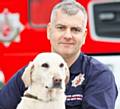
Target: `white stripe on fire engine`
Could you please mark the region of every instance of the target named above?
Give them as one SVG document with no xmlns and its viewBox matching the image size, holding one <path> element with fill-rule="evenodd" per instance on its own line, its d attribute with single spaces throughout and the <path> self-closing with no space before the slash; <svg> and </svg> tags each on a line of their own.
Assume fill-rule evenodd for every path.
<svg viewBox="0 0 120 109">
<path fill-rule="evenodd" d="M 78 100 L 82 100 L 83 96 L 84 95 L 79 94 L 75 94 L 73 95 L 66 95 L 66 100 L 69 101 Z"/>
</svg>

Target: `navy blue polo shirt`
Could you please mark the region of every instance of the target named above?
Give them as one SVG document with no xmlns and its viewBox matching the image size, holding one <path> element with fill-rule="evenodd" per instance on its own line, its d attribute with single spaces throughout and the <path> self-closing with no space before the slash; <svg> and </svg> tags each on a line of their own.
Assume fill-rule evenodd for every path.
<svg viewBox="0 0 120 109">
<path fill-rule="evenodd" d="M 107 66 L 101 63 L 95 59 L 82 53 L 81 53 L 77 60 L 76 60 L 70 68 L 70 80 L 66 87 L 66 109 L 114 109 L 115 103 L 116 98 L 118 93 L 117 90 L 114 77 L 112 72 L 109 70 Z M 17 104 L 20 102 L 21 98 L 21 95 L 22 97 L 25 90 L 26 90 L 23 81 L 21 80 L 21 76 L 24 71 L 25 67 L 24 67 L 15 74 L 2 89 L 0 92 L 0 109 L 16 109 Z M 84 80 L 81 84 L 74 87 L 72 82 L 79 74 L 83 74 L 84 76 Z"/>
</svg>

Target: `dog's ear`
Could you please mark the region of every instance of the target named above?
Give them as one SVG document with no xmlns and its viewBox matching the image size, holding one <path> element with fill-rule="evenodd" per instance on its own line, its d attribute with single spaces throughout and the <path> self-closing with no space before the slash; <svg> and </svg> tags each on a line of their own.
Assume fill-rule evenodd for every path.
<svg viewBox="0 0 120 109">
<path fill-rule="evenodd" d="M 30 62 L 23 73 L 22 78 L 23 81 L 25 85 L 25 87 L 29 87 L 32 83 L 32 75 L 31 77 L 34 67 L 34 66 L 33 62 Z"/>
<path fill-rule="evenodd" d="M 66 64 L 65 70 L 66 74 L 65 83 L 66 85 L 69 81 L 70 75 L 70 73 L 69 69 Z"/>
</svg>

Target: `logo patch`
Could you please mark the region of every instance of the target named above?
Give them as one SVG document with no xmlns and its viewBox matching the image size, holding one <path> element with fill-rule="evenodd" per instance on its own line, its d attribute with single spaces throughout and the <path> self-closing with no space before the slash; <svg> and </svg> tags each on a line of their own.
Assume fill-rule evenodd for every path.
<svg viewBox="0 0 120 109">
<path fill-rule="evenodd" d="M 82 84 L 85 79 L 84 74 L 81 74 L 81 73 L 75 77 L 73 81 L 72 79 L 72 86 L 75 87 L 76 87 Z"/>
<path fill-rule="evenodd" d="M 20 20 L 20 16 L 19 13 L 14 13 L 14 14 L 9 12 L 8 9 L 4 9 L 4 10 L 0 15 L 0 43 L 1 41 L 4 45 L 4 46 L 8 47 L 11 43 L 12 41 L 16 42 L 20 42 L 20 37 L 19 35 L 20 33 L 24 28 L 23 24 L 21 24 L 19 18 Z"/>
</svg>

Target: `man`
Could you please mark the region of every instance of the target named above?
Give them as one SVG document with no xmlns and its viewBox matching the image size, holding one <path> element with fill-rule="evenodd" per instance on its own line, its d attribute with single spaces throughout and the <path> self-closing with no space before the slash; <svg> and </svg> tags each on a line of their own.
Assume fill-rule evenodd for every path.
<svg viewBox="0 0 120 109">
<path fill-rule="evenodd" d="M 68 1 L 57 4 L 53 9 L 50 22 L 48 25 L 47 30 L 47 36 L 50 41 L 51 45 L 51 51 L 59 54 L 64 58 L 68 65 L 70 70 L 70 80 L 68 84 L 67 83 L 66 94 L 66 109 L 114 109 L 116 97 L 117 97 L 117 91 L 115 82 L 114 77 L 111 71 L 104 65 L 91 57 L 90 57 L 86 55 L 81 52 L 81 47 L 84 45 L 86 37 L 87 31 L 86 27 L 87 23 L 87 15 L 85 10 L 83 6 L 77 2 L 68 0 Z M 20 101 L 23 94 L 26 89 L 22 80 L 21 77 L 24 71 L 25 67 L 24 68 L 17 72 L 13 77 L 6 85 L 7 86 L 3 87 L 0 93 L 0 109 L 15 109 L 17 105 Z M 81 85 L 79 83 L 79 78 L 82 74 L 83 78 L 83 81 Z"/>
</svg>

